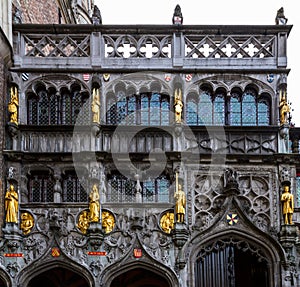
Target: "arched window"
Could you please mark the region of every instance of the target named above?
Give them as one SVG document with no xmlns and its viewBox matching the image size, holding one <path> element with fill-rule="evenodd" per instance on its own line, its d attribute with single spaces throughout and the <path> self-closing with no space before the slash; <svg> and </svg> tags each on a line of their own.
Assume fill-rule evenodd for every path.
<svg viewBox="0 0 300 287">
<path fill-rule="evenodd" d="M 140 95 L 133 95 L 125 98 L 125 92 L 121 91 L 118 94 L 118 99 L 115 104 L 111 99 L 107 104 L 107 109 L 108 111 L 106 116 L 107 124 L 141 125 L 153 126 L 168 125 L 169 123 L 169 108 L 170 110 L 169 97 L 158 93 L 144 93 Z"/>
<path fill-rule="evenodd" d="M 66 89 L 62 89 L 60 93 L 59 93 L 53 88 L 47 90 L 44 88 L 40 88 L 36 94 L 32 94 L 28 95 L 27 103 L 28 109 L 28 124 L 33 125 L 74 125 L 76 121 L 78 115 L 83 105 L 87 101 L 88 96 L 82 93 L 77 89 L 73 89 L 71 92 Z M 86 119 L 89 119 L 89 113 L 84 112 Z"/>
<path fill-rule="evenodd" d="M 213 105 L 211 95 L 208 91 L 203 91 L 200 95 L 200 99 L 198 105 L 198 124 L 203 125 L 211 125 L 213 122 Z"/>
<path fill-rule="evenodd" d="M 248 126 L 262 126 L 270 124 L 270 105 L 267 97 L 258 98 L 254 90 L 246 90 L 243 95 L 236 93 L 232 93 L 230 100 L 229 107 L 229 124 L 233 126 L 241 126 L 239 125 Z"/>
<path fill-rule="evenodd" d="M 52 176 L 47 172 L 32 172 L 30 176 L 28 182 L 29 202 L 43 203 L 44 202 L 53 202 L 54 200 L 53 194 L 54 180 Z"/>
<path fill-rule="evenodd" d="M 120 174 L 113 174 L 108 180 L 108 187 L 107 202 L 136 202 L 136 182 Z M 162 175 L 157 178 L 143 181 L 140 182 L 142 189 L 142 202 L 169 202 L 169 187 L 170 183 L 166 176 Z"/>
<path fill-rule="evenodd" d="M 186 109 L 186 121 L 188 125 L 198 125 L 198 112 L 197 114 L 198 107 L 197 101 L 193 98 L 191 98 L 187 100 Z"/>
<path fill-rule="evenodd" d="M 246 91 L 243 96 L 242 99 L 242 125 L 245 126 L 253 126 L 257 125 L 257 111 L 256 100 L 255 95 L 253 91 Z"/>
<path fill-rule="evenodd" d="M 62 195 L 62 201 L 65 202 L 86 202 L 88 201 L 87 188 L 86 184 L 83 179 L 81 180 L 80 181 L 75 172 L 76 171 L 68 171 L 63 178 L 63 182 L 62 186 L 63 190 Z"/>
<path fill-rule="evenodd" d="M 240 95 L 236 93 L 234 93 L 231 95 L 229 113 L 230 117 L 229 124 L 233 126 L 240 126 L 241 124 L 242 116 L 242 112 L 241 107 L 242 107 Z"/>
</svg>

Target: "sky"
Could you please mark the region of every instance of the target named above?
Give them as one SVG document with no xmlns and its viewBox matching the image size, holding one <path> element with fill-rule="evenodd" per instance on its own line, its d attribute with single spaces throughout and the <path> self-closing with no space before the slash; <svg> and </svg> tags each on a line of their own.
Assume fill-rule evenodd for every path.
<svg viewBox="0 0 300 287">
<path fill-rule="evenodd" d="M 287 45 L 288 49 L 288 64 L 287 68 L 291 70 L 288 77 L 287 97 L 292 106 L 292 121 L 298 127 L 300 127 L 300 101 L 297 89 L 297 81 L 300 74 L 300 64 L 296 65 L 298 49 L 297 45 L 300 41 L 300 25 L 299 0 L 200 0 L 196 1 L 190 0 L 152 0 L 148 1 L 134 0 L 113 0 L 93 0 L 100 10 L 103 24 L 172 24 L 172 16 L 176 5 L 179 4 L 183 15 L 183 24 L 202 25 L 202 24 L 217 25 L 271 25 L 275 24 L 275 19 L 278 8 L 283 7 L 285 16 L 288 20 L 288 25 L 294 25 L 289 36 Z"/>
</svg>

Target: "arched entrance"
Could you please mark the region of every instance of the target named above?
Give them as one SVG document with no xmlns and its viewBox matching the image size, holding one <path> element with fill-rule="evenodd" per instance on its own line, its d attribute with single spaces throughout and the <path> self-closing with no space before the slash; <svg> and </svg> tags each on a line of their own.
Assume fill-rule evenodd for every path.
<svg viewBox="0 0 300 287">
<path fill-rule="evenodd" d="M 1 277 L 0 278 L 0 287 L 6 287 L 7 286 Z"/>
<path fill-rule="evenodd" d="M 30 280 L 28 285 L 26 286 L 29 287 L 58 287 L 62 286 L 67 287 L 90 287 L 90 285 L 85 278 L 78 274 L 68 269 L 60 267 L 55 267 L 40 274 Z"/>
<path fill-rule="evenodd" d="M 115 278 L 114 279 L 111 284 L 110 287 L 121 287 L 119 286 L 126 287 L 171 287 L 167 280 L 165 278 L 158 274 L 147 269 L 141 268 L 135 268 L 121 274 Z"/>
<path fill-rule="evenodd" d="M 212 244 L 202 248 L 201 249 L 196 258 L 195 267 L 195 287 L 229 287 L 233 286 L 254 287 L 266 287 L 270 286 L 269 264 L 268 260 L 260 250 L 246 242 L 235 240 L 225 240 L 227 239 L 217 241 Z"/>
</svg>

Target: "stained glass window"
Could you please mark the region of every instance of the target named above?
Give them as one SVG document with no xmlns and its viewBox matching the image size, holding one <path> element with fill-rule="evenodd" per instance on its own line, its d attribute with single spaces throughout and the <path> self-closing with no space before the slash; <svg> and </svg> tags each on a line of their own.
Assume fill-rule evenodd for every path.
<svg viewBox="0 0 300 287">
<path fill-rule="evenodd" d="M 195 100 L 194 99 L 190 99 L 187 101 L 186 114 L 186 120 L 188 125 L 197 125 L 198 123 L 197 106 L 197 104 Z"/>
<path fill-rule="evenodd" d="M 149 125 L 153 126 L 168 125 L 169 123 L 169 110 L 170 108 L 169 99 L 167 96 L 156 93 L 146 93 L 139 95 L 135 95 L 128 97 L 126 97 L 121 94 L 118 95 L 118 99 L 117 103 L 113 104 L 110 101 L 108 104 L 108 112 L 106 118 L 108 124 L 113 124 L 144 125 L 148 126 Z M 116 122 L 113 120 L 116 119 Z"/>
<path fill-rule="evenodd" d="M 242 125 L 245 126 L 253 126 L 257 124 L 256 117 L 257 113 L 256 108 L 256 102 L 255 97 L 251 92 L 247 92 L 243 95 L 242 102 Z"/>
<path fill-rule="evenodd" d="M 230 113 L 229 111 L 230 117 L 230 122 L 229 120 L 230 125 L 236 126 L 240 126 L 241 124 L 242 115 L 241 110 L 241 102 L 240 98 L 238 94 L 232 94 L 232 96 L 230 100 Z"/>
<path fill-rule="evenodd" d="M 213 117 L 213 123 L 216 125 L 224 125 L 225 123 L 225 102 L 224 95 L 220 94 L 218 94 L 214 100 L 214 104 Z"/>
<path fill-rule="evenodd" d="M 213 110 L 212 109 L 213 105 L 211 95 L 207 92 L 203 92 L 200 96 L 200 100 L 198 106 L 198 112 L 199 122 L 197 122 L 201 125 L 210 125 L 213 123 L 212 120 L 213 119 L 212 114 Z"/>
<path fill-rule="evenodd" d="M 265 125 L 269 125 L 270 121 L 269 114 L 270 114 L 269 107 L 268 103 L 265 101 L 259 101 L 258 104 L 258 125 L 261 126 Z"/>
</svg>

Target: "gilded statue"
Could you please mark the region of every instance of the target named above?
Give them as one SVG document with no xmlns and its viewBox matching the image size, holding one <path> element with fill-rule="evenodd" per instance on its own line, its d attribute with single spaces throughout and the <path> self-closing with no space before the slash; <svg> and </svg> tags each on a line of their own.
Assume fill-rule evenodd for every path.
<svg viewBox="0 0 300 287">
<path fill-rule="evenodd" d="M 176 190 L 174 195 L 175 201 L 175 207 L 176 221 L 182 223 L 184 222 L 185 211 L 186 201 L 186 197 L 181 185 L 182 184 L 178 184 L 178 173 L 176 173 L 176 187 L 175 185 Z"/>
<path fill-rule="evenodd" d="M 89 207 L 89 222 L 99 222 L 100 216 L 100 197 L 98 188 L 96 184 L 94 184 L 91 192 L 89 198 L 90 198 Z"/>
<path fill-rule="evenodd" d="M 27 212 L 25 212 L 21 214 L 21 222 L 20 227 L 23 232 L 24 235 L 28 235 L 31 231 L 34 226 L 34 220 L 33 216 L 29 213 Z"/>
<path fill-rule="evenodd" d="M 293 196 L 289 191 L 289 186 L 287 185 L 285 186 L 284 187 L 284 191 L 282 195 L 281 194 L 282 210 L 284 220 L 284 224 L 293 224 L 292 218 L 294 209 L 294 200 Z"/>
<path fill-rule="evenodd" d="M 104 229 L 106 234 L 107 233 L 113 232 L 112 231 L 115 225 L 115 221 L 114 217 L 111 213 L 107 211 L 103 211 L 102 214 L 102 226 Z"/>
<path fill-rule="evenodd" d="M 160 225 L 163 231 L 170 234 L 172 229 L 174 229 L 174 213 L 170 212 L 167 212 L 162 216 L 160 221 Z"/>
<path fill-rule="evenodd" d="M 93 91 L 92 108 L 91 106 L 92 112 L 92 122 L 95 123 L 100 123 L 100 92 L 99 88 L 94 88 Z"/>
<path fill-rule="evenodd" d="M 15 191 L 14 187 L 11 183 L 5 195 L 5 210 L 6 214 L 5 217 L 5 221 L 8 223 L 18 223 L 18 208 L 19 204 L 18 199 L 18 195 L 17 191 Z"/>
<path fill-rule="evenodd" d="M 290 108 L 288 102 L 287 104 L 286 93 L 285 91 L 281 92 L 280 90 L 280 103 L 279 107 L 280 119 L 280 124 L 282 125 L 287 123 L 288 121 L 288 113 L 290 112 Z"/>
<path fill-rule="evenodd" d="M 88 227 L 89 229 L 89 212 L 87 211 L 82 211 L 79 216 L 78 222 L 77 226 L 80 231 L 84 234 L 88 233 L 87 232 Z"/>
<path fill-rule="evenodd" d="M 175 101 L 174 105 L 175 113 L 175 123 L 181 123 L 182 121 L 182 111 L 183 107 L 182 98 L 182 92 L 180 88 L 179 88 L 175 90 Z"/>
<path fill-rule="evenodd" d="M 18 99 L 18 92 L 17 87 L 11 87 L 10 94 L 10 101 L 8 104 L 8 110 L 10 114 L 10 122 L 17 124 L 18 124 L 18 108 L 19 104 Z"/>
</svg>

